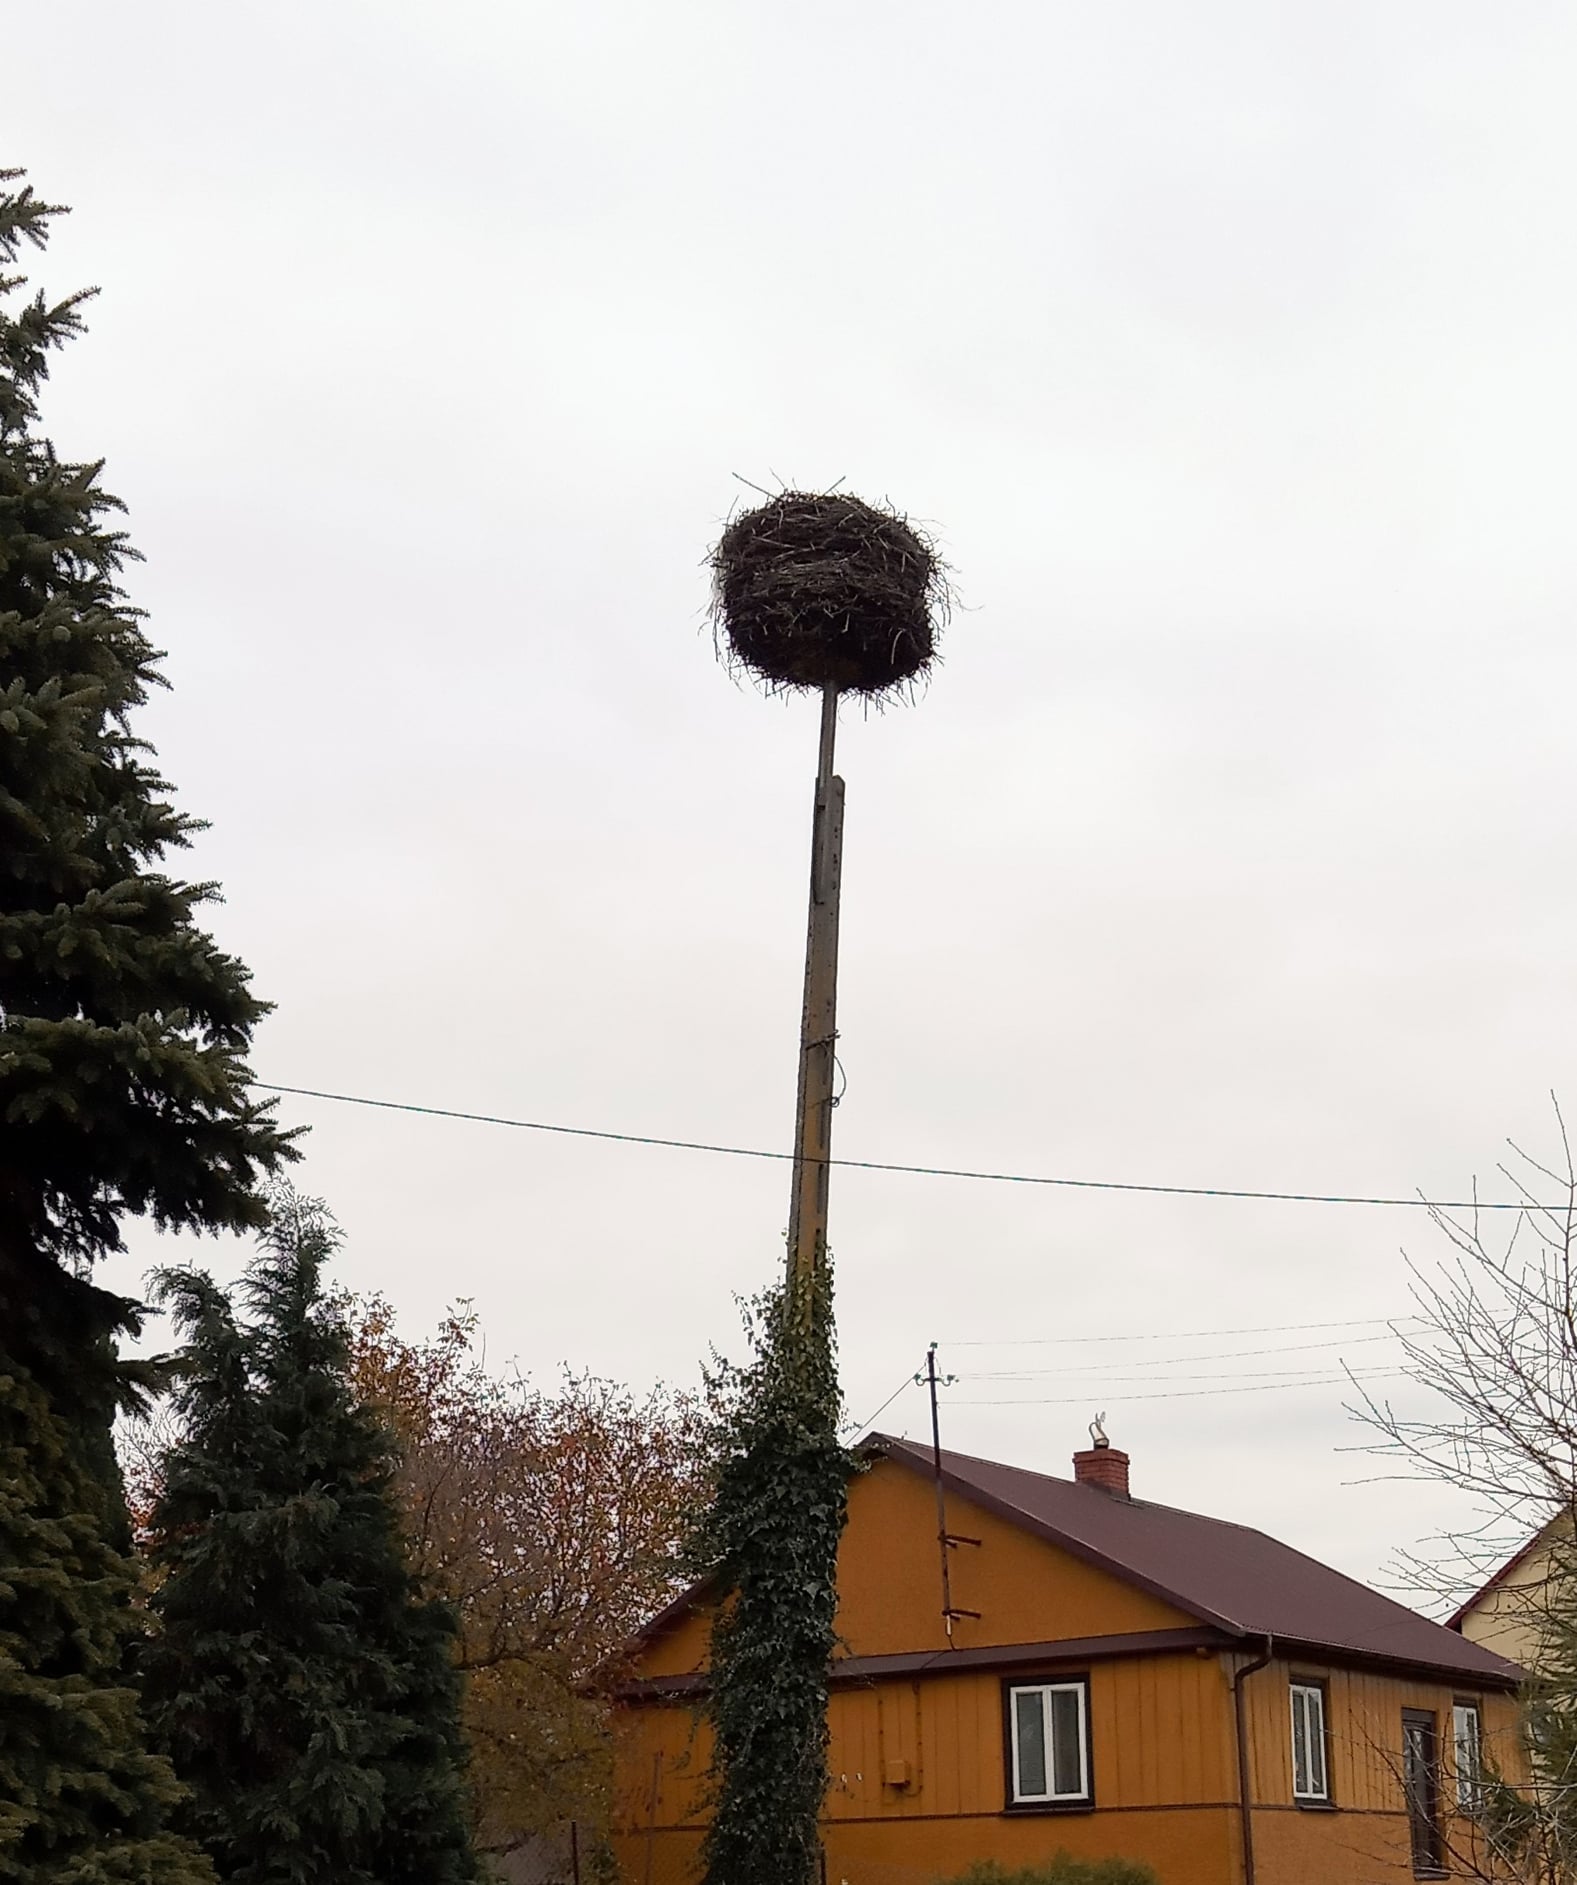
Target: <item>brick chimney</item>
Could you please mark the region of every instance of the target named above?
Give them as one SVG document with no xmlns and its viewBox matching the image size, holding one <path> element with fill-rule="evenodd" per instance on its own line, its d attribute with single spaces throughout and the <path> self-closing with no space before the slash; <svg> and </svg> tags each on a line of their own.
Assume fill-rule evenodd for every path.
<svg viewBox="0 0 1577 1885">
<path fill-rule="evenodd" d="M 1096 1487 L 1114 1496 L 1129 1499 L 1129 1474 L 1130 1456 L 1125 1452 L 1112 1446 L 1104 1433 L 1097 1431 L 1092 1446 L 1074 1453 L 1072 1460 L 1076 1483 Z"/>
</svg>

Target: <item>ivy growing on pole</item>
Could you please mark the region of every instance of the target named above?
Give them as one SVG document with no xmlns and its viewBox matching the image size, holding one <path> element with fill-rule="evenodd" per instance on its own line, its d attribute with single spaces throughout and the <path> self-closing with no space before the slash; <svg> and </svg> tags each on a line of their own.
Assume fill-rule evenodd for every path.
<svg viewBox="0 0 1577 1885">
<path fill-rule="evenodd" d="M 748 1320 L 755 1356 L 745 1367 L 713 1377 L 723 1407 L 717 1435 L 716 1492 L 698 1541 L 720 1601 L 712 1631 L 707 1709 L 713 1733 L 714 1814 L 703 1847 L 705 1885 L 816 1885 L 819 1875 L 819 1818 L 827 1787 L 827 1702 L 837 1600 L 836 1569 L 853 1457 L 841 1443 L 830 1264 L 823 1253 L 801 1280 L 772 1291 L 753 1304 Z"/>
</svg>

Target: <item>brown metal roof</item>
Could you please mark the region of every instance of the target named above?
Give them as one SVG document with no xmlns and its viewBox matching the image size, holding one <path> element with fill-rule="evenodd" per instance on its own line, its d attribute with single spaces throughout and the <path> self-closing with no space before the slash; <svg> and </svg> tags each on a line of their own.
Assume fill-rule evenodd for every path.
<svg viewBox="0 0 1577 1885">
<path fill-rule="evenodd" d="M 1496 1687 L 1512 1686 L 1521 1674 L 1514 1663 L 1254 1529 L 947 1450 L 941 1455 L 946 1488 L 1234 1636 L 1273 1637 L 1290 1650 L 1302 1648 L 1415 1667 Z M 934 1466 L 929 1447 L 874 1432 L 861 1447 L 930 1477 Z"/>
</svg>

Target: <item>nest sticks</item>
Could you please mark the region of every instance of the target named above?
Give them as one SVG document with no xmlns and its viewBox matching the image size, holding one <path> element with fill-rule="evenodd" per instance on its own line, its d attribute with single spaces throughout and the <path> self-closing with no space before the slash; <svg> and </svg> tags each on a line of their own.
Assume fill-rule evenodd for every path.
<svg viewBox="0 0 1577 1885">
<path fill-rule="evenodd" d="M 848 495 L 787 491 L 732 519 L 712 553 L 714 624 L 726 642 L 725 659 L 757 676 L 770 691 L 834 688 L 877 700 L 901 691 L 925 672 L 935 658 L 939 617 L 945 616 L 948 597 L 945 575 L 932 544 L 903 517 Z"/>
</svg>

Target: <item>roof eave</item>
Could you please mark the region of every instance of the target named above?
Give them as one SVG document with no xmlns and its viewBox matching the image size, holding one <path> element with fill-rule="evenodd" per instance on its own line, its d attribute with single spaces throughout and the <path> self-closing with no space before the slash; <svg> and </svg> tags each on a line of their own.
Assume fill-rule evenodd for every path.
<svg viewBox="0 0 1577 1885">
<path fill-rule="evenodd" d="M 1278 1636 L 1273 1639 L 1277 1656 L 1296 1660 L 1300 1656 L 1317 1661 L 1364 1668 L 1391 1674 L 1421 1676 L 1455 1685 L 1459 1689 L 1490 1689 L 1513 1693 L 1525 1678 L 1521 1667 L 1497 1656 L 1502 1668 L 1471 1668 L 1460 1664 L 1368 1650 L 1311 1639 Z"/>
<path fill-rule="evenodd" d="M 834 1657 L 828 1671 L 830 1687 L 866 1686 L 884 1680 L 1087 1665 L 1096 1662 L 1193 1652 L 1232 1651 L 1238 1642 L 1207 1626 L 1073 1638 Z M 627 1679 L 615 1687 L 615 1696 L 626 1701 L 669 1700 L 705 1692 L 710 1683 L 707 1671 L 699 1670 L 648 1678 Z"/>
</svg>

